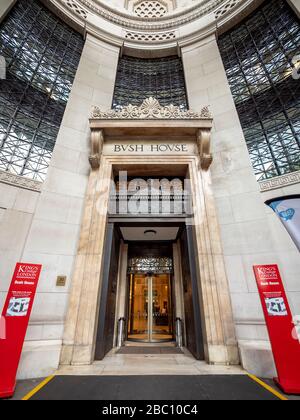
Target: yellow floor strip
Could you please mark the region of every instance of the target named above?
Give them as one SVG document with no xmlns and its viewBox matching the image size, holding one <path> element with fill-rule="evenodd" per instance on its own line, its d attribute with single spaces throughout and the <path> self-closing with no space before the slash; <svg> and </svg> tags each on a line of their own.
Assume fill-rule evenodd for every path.
<svg viewBox="0 0 300 420">
<path fill-rule="evenodd" d="M 255 376 L 248 373 L 248 377 L 257 383 L 275 396 L 281 400 L 286 401 L 288 401 L 288 398 L 284 396 L 279 392 L 261 380 Z M 55 376 L 53 375 L 47 378 L 36 387 L 23 398 L 22 397 L 22 401 L 29 400 L 36 394 L 51 381 L 53 380 Z"/>
<path fill-rule="evenodd" d="M 288 401 L 288 398 L 284 396 L 279 392 L 261 380 L 255 376 L 250 374 L 247 375 L 254 381 L 260 385 L 274 395 L 281 400 L 286 401 Z"/>
<path fill-rule="evenodd" d="M 21 399 L 24 401 L 29 400 L 38 392 L 44 387 L 51 381 L 53 380 L 55 376 L 53 375 L 47 378 L 36 387 L 23 398 Z"/>
</svg>

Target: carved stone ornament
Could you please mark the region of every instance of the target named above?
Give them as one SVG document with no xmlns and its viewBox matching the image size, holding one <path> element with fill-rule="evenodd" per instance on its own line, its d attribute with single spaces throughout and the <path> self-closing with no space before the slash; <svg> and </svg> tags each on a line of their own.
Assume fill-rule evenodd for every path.
<svg viewBox="0 0 300 420">
<path fill-rule="evenodd" d="M 74 6 L 78 7 L 83 11 L 88 11 L 124 28 L 125 27 L 140 30 L 158 30 L 175 27 L 179 27 L 188 23 L 196 20 L 210 13 L 214 10 L 228 3 L 228 0 L 202 0 L 186 8 L 175 10 L 176 13 L 166 14 L 162 17 L 150 18 L 152 19 L 140 17 L 136 15 L 131 15 L 115 7 L 111 7 L 108 3 L 103 2 L 100 0 L 45 0 L 48 2 L 53 3 L 57 1 L 78 14 L 77 7 L 74 11 Z M 236 0 L 240 2 L 244 0 Z"/>
<path fill-rule="evenodd" d="M 197 140 L 200 158 L 201 166 L 202 169 L 207 171 L 210 167 L 213 161 L 213 157 L 211 153 L 211 134 L 210 130 L 206 129 L 200 129 L 198 133 L 198 137 Z"/>
<path fill-rule="evenodd" d="M 300 184 L 300 171 L 290 173 L 269 179 L 259 181 L 261 192 L 265 192 L 274 190 L 290 186 L 291 185 Z"/>
<path fill-rule="evenodd" d="M 97 170 L 100 166 L 100 162 L 103 148 L 104 140 L 103 134 L 102 130 L 98 130 L 96 131 L 92 131 L 91 138 L 91 154 L 89 157 L 89 161 L 91 166 L 93 170 Z"/>
<path fill-rule="evenodd" d="M 41 192 L 43 183 L 38 181 L 27 178 L 23 176 L 16 175 L 9 172 L 4 171 L 0 170 L 0 183 L 2 183 L 14 186 L 20 188 L 40 193 Z"/>
<path fill-rule="evenodd" d="M 189 120 L 212 119 L 212 117 L 208 107 L 205 107 L 198 113 L 189 110 L 187 111 L 180 109 L 180 107 L 172 105 L 166 106 L 161 106 L 158 100 L 152 97 L 150 97 L 143 102 L 141 106 L 137 106 L 129 105 L 118 110 L 110 110 L 105 112 L 101 111 L 99 107 L 94 107 L 92 113 L 91 119 L 112 120 L 145 120 L 150 119 L 165 120 Z"/>
</svg>

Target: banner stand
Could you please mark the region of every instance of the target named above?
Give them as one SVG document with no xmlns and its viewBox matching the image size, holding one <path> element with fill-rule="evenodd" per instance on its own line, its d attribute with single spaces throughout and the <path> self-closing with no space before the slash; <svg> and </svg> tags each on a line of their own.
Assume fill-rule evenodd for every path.
<svg viewBox="0 0 300 420">
<path fill-rule="evenodd" d="M 0 399 L 13 397 L 16 386 L 16 377 L 25 338 L 31 313 L 42 266 L 34 264 L 17 263 L 14 273 L 10 288 L 8 292 L 1 319 L 0 350 Z"/>
<path fill-rule="evenodd" d="M 300 346 L 298 334 L 295 335 L 295 326 L 290 308 L 280 273 L 277 265 L 261 265 L 253 267 L 269 335 L 278 376 L 274 380 L 281 390 L 287 394 L 300 395 Z"/>
<path fill-rule="evenodd" d="M 278 217 L 288 232 L 300 252 L 300 195 L 291 195 L 289 196 L 281 197 L 272 199 L 265 202 L 265 204 L 271 208 L 275 213 Z"/>
<path fill-rule="evenodd" d="M 279 387 L 281 391 L 288 395 L 300 395 L 300 388 L 298 384 L 294 384 L 294 385 L 288 382 L 289 383 L 281 383 L 279 379 L 280 378 L 274 378 L 274 380 L 275 384 Z"/>
</svg>

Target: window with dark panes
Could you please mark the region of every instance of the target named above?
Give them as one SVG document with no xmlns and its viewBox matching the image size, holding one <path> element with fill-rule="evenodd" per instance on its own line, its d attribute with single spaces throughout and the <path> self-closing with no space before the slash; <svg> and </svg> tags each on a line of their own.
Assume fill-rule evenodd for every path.
<svg viewBox="0 0 300 420">
<path fill-rule="evenodd" d="M 65 24 L 38 1 L 34 0 L 19 0 L 7 17 L 0 26 L 0 55 L 6 59 L 6 80 L 0 80 L 0 169 L 36 180 L 41 181 L 45 178 L 72 85 L 81 55 L 84 43 L 82 36 Z"/>
<path fill-rule="evenodd" d="M 181 58 L 176 56 L 154 59 L 143 59 L 126 56 L 120 58 L 118 68 L 113 103 L 113 108 L 116 109 L 130 104 L 139 106 L 147 98 L 152 97 L 158 100 L 163 107 L 172 104 L 179 107 L 183 110 L 188 109 L 188 103 L 187 98 L 183 65 Z"/>
<path fill-rule="evenodd" d="M 229 82 L 241 123 L 256 176 L 259 181 L 300 170 L 300 80 L 296 78 L 297 68 L 296 58 L 300 53 L 300 25 L 298 19 L 285 0 L 272 0 L 264 2 L 262 6 L 237 27 L 221 36 L 219 40 L 219 46 Z"/>
</svg>

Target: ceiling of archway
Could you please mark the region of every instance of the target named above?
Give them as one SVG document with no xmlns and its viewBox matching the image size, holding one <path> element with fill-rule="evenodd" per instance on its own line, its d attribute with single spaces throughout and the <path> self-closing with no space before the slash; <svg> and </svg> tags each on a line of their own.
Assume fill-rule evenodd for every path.
<svg viewBox="0 0 300 420">
<path fill-rule="evenodd" d="M 215 10 L 218 16 L 223 14 L 245 0 L 51 0 L 48 2 L 56 3 L 71 9 L 76 13 L 83 17 L 87 14 L 91 13 L 102 17 L 116 24 L 127 27 L 133 27 L 136 29 L 162 29 L 179 26 L 210 13 Z M 147 8 L 153 11 L 157 3 L 167 10 L 160 15 L 153 12 L 151 16 L 137 12 Z"/>
<path fill-rule="evenodd" d="M 127 43 L 146 44 L 176 43 L 180 39 L 190 37 L 195 41 L 195 33 L 199 33 L 204 29 L 208 34 L 208 26 L 214 32 L 220 21 L 228 20 L 242 8 L 261 0 L 42 0 L 47 4 L 56 7 L 62 14 L 67 13 L 69 20 L 75 20 L 83 29 L 93 27 L 93 32 L 106 33 L 106 39 L 118 39 L 120 43 L 122 39 Z"/>
<path fill-rule="evenodd" d="M 183 11 L 187 9 L 198 5 L 204 1 L 202 0 L 101 0 L 97 0 L 93 2 L 103 5 L 131 15 L 136 16 L 148 18 L 154 18 L 154 19 L 158 17 L 169 16 L 179 11 Z M 144 14 L 138 12 L 148 8 L 150 13 L 144 12 Z M 213 3 L 213 0 L 209 0 L 208 3 Z"/>
</svg>

